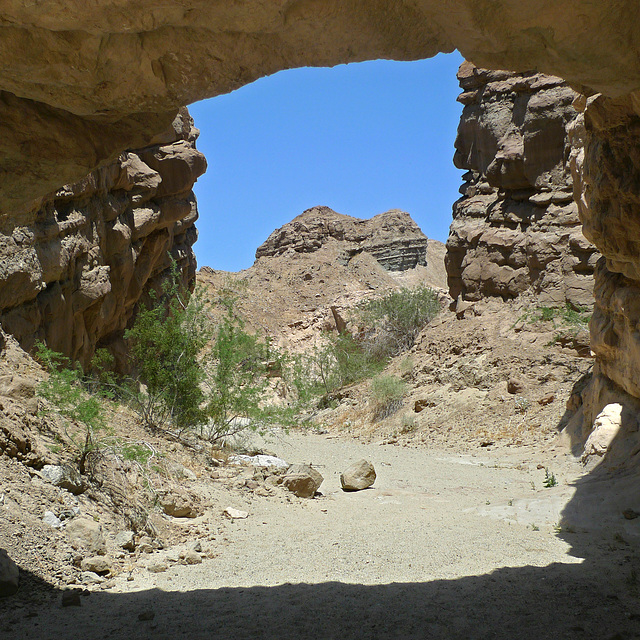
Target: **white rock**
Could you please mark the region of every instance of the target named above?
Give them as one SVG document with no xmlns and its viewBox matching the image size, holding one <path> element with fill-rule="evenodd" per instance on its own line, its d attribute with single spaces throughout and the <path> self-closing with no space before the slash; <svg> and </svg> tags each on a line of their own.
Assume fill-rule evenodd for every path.
<svg viewBox="0 0 640 640">
<path fill-rule="evenodd" d="M 49 511 L 45 511 L 42 521 L 53 528 L 59 529 L 63 527 L 63 523 L 53 512 Z"/>
<path fill-rule="evenodd" d="M 232 507 L 228 507 L 224 510 L 223 514 L 231 519 L 245 519 L 249 516 L 248 512 L 236 509 Z"/>
<path fill-rule="evenodd" d="M 74 494 L 81 494 L 86 488 L 86 483 L 80 474 L 74 469 L 67 465 L 46 465 L 40 471 L 41 477 L 54 485 L 68 490 Z"/>
<path fill-rule="evenodd" d="M 232 464 L 248 464 L 255 467 L 260 467 L 288 468 L 289 464 L 284 460 L 275 456 L 265 455 L 260 454 L 254 456 L 242 455 L 238 455 L 230 457 L 229 460 Z"/>
<path fill-rule="evenodd" d="M 614 439 L 618 434 L 622 425 L 622 418 L 623 406 L 618 403 L 613 403 L 608 405 L 599 413 L 594 422 L 594 427 L 585 444 L 584 451 L 581 459 L 583 463 L 588 462 L 590 457 L 594 456 L 603 457 L 606 453 Z"/>
</svg>

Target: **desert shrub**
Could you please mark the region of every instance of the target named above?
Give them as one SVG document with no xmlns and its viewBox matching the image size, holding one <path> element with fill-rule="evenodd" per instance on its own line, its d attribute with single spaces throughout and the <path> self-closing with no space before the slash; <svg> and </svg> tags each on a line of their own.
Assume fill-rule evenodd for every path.
<svg viewBox="0 0 640 640">
<path fill-rule="evenodd" d="M 36 348 L 37 358 L 49 373 L 49 377 L 38 385 L 37 390 L 38 394 L 49 402 L 58 414 L 65 419 L 65 434 L 76 452 L 79 472 L 85 475 L 88 457 L 103 446 L 102 438 L 108 432 L 102 396 L 88 392 L 83 385 L 83 373 L 79 365 L 73 366 L 67 358 L 40 343 Z"/>
<path fill-rule="evenodd" d="M 217 302 L 224 307 L 224 314 L 214 332 L 213 344 L 206 361 L 208 395 L 207 412 L 209 419 L 205 435 L 212 442 L 235 434 L 249 427 L 256 427 L 263 421 L 267 421 L 269 414 L 261 409 L 261 402 L 267 385 L 266 376 L 267 362 L 271 354 L 269 342 L 260 340 L 258 336 L 250 334 L 244 330 L 244 323 L 234 310 L 236 298 L 228 293 L 224 293 Z M 281 367 L 276 358 L 276 367 Z"/>
<path fill-rule="evenodd" d="M 401 407 L 403 397 L 406 392 L 406 384 L 400 379 L 394 376 L 388 375 L 380 375 L 375 377 L 371 381 L 371 400 L 373 409 L 374 419 L 378 420 L 383 419 L 393 414 Z"/>
<path fill-rule="evenodd" d="M 388 359 L 412 347 L 419 333 L 441 310 L 436 293 L 425 285 L 411 289 L 405 288 L 388 293 L 382 297 L 362 303 L 356 309 L 356 318 L 365 328 L 365 336 L 362 341 L 363 350 L 367 351 L 374 360 Z"/>
<path fill-rule="evenodd" d="M 163 288 L 162 296 L 151 296 L 149 305 L 140 307 L 132 327 L 124 333 L 130 348 L 129 355 L 134 377 L 120 382 L 119 389 L 126 397 L 148 427 L 165 427 L 170 424 L 180 432 L 187 428 L 194 428 L 206 423 L 205 396 L 201 386 L 205 378 L 205 372 L 199 357 L 210 336 L 204 311 L 204 304 L 200 297 L 181 288 L 177 264 L 172 260 L 171 273 Z"/>
</svg>

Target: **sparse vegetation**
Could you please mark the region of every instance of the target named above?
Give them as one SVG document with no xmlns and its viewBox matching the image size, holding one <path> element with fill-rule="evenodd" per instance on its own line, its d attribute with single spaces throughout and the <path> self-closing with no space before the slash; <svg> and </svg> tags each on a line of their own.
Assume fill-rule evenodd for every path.
<svg viewBox="0 0 640 640">
<path fill-rule="evenodd" d="M 558 482 L 554 474 L 547 469 L 549 468 L 545 468 L 545 478 L 543 481 L 543 485 L 545 488 L 549 488 L 557 486 Z"/>
<path fill-rule="evenodd" d="M 80 366 L 72 366 L 68 359 L 40 343 L 36 349 L 38 359 L 49 373 L 49 377 L 38 385 L 37 390 L 40 396 L 46 399 L 65 421 L 65 433 L 69 442 L 75 450 L 77 455 L 78 470 L 82 474 L 86 474 L 88 457 L 103 446 L 102 438 L 108 433 L 102 398 L 97 394 L 88 393 L 82 384 L 83 374 Z"/>
<path fill-rule="evenodd" d="M 402 399 L 406 391 L 406 384 L 400 379 L 394 376 L 386 375 L 380 375 L 375 377 L 371 381 L 371 401 L 375 420 L 383 419 L 395 413 L 402 406 Z"/>
<path fill-rule="evenodd" d="M 568 303 L 563 307 L 540 307 L 528 310 L 518 320 L 530 323 L 541 322 L 551 322 L 555 330 L 562 331 L 569 331 L 576 334 L 580 331 L 588 330 L 589 322 L 591 318 L 591 313 L 588 309 L 582 308 L 576 308 Z"/>
<path fill-rule="evenodd" d="M 365 302 L 358 306 L 355 313 L 356 319 L 366 330 L 361 342 L 364 350 L 375 360 L 386 360 L 403 352 L 412 347 L 418 335 L 424 328 L 441 310 L 436 293 L 426 286 L 420 286 L 414 289 L 405 288 L 388 293 L 382 297 Z"/>
</svg>

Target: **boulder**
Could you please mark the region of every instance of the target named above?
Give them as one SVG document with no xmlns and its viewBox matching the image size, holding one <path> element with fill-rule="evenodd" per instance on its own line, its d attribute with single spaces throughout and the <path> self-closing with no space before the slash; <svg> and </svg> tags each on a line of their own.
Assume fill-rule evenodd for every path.
<svg viewBox="0 0 640 640">
<path fill-rule="evenodd" d="M 41 474 L 44 479 L 54 485 L 65 489 L 76 495 L 83 493 L 86 488 L 86 483 L 78 471 L 68 465 L 46 465 L 41 469 Z"/>
<path fill-rule="evenodd" d="M 344 491 L 357 491 L 365 489 L 373 485 L 376 479 L 376 473 L 372 464 L 366 460 L 362 459 L 349 466 L 340 476 L 341 486 Z"/>
<path fill-rule="evenodd" d="M 115 542 L 116 546 L 122 549 L 129 551 L 135 551 L 135 545 L 134 532 L 130 531 L 124 531 L 118 533 L 115 537 Z"/>
<path fill-rule="evenodd" d="M 81 570 L 87 572 L 92 572 L 99 575 L 106 574 L 111 571 L 111 562 L 104 556 L 97 555 L 85 558 L 81 561 Z"/>
<path fill-rule="evenodd" d="M 200 512 L 198 508 L 194 503 L 193 499 L 185 492 L 176 489 L 171 491 L 164 491 L 158 494 L 158 500 L 165 514 L 173 517 L 182 518 L 193 518 L 198 516 Z"/>
<path fill-rule="evenodd" d="M 65 529 L 72 545 L 76 547 L 80 546 L 85 548 L 91 553 L 97 555 L 104 555 L 107 549 L 104 535 L 100 524 L 91 519 L 82 517 L 78 517 L 73 519 L 66 525 Z"/>
<path fill-rule="evenodd" d="M 303 498 L 312 498 L 318 490 L 324 479 L 321 474 L 309 465 L 299 464 L 295 464 L 290 467 L 283 478 L 282 485 L 297 496 Z"/>
<path fill-rule="evenodd" d="M 20 575 L 19 568 L 4 549 L 0 549 L 0 597 L 5 597 L 10 596 L 16 593 L 18 589 Z"/>
</svg>

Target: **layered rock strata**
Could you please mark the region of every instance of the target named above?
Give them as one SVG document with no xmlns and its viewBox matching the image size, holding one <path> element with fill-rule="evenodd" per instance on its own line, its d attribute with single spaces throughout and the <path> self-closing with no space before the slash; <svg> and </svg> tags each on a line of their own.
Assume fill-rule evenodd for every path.
<svg viewBox="0 0 640 640">
<path fill-rule="evenodd" d="M 340 259 L 345 266 L 354 256 L 364 252 L 371 254 L 384 269 L 391 271 L 403 271 L 427 265 L 426 258 L 428 239 L 407 213 L 399 210 L 391 210 L 368 219 L 360 219 L 338 213 L 327 207 L 315 207 L 307 210 L 282 227 L 275 230 L 256 251 L 256 259 L 281 255 L 289 251 L 299 253 L 313 253 L 330 241 L 340 241 L 343 255 Z"/>
<path fill-rule="evenodd" d="M 559 305 L 568 302 L 575 306 L 592 306 L 593 271 L 599 254 L 582 233 L 577 206 L 573 200 L 573 188 L 569 160 L 573 151 L 578 153 L 584 128 L 572 104 L 579 96 L 559 78 L 533 73 L 517 74 L 509 72 L 482 70 L 465 61 L 457 74 L 463 91 L 459 98 L 464 107 L 456 141 L 455 165 L 467 171 L 461 191 L 463 196 L 454 206 L 446 260 L 451 297 L 474 301 L 486 297 L 514 298 L 532 288 L 542 304 Z"/>
<path fill-rule="evenodd" d="M 184 108 L 174 122 L 172 139 L 151 147 L 122 153 L 116 161 L 93 172 L 77 183 L 60 188 L 32 213 L 20 217 L 4 216 L 0 222 L 0 325 L 28 350 L 39 340 L 85 365 L 89 362 L 97 345 L 110 346 L 115 349 L 138 301 L 152 288 L 157 288 L 170 264 L 169 254 L 176 260 L 186 284 L 195 278 L 195 259 L 191 247 L 198 236 L 194 224 L 198 214 L 192 186 L 206 168 L 204 156 L 194 148 L 198 131 Z"/>
</svg>

